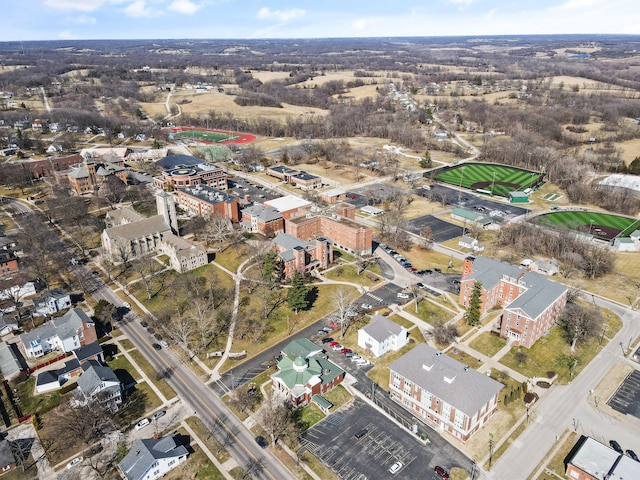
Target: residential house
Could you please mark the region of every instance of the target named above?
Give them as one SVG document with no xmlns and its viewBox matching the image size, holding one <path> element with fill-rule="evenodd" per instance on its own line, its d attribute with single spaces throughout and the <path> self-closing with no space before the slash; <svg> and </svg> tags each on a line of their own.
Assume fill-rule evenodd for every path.
<svg viewBox="0 0 640 480">
<path fill-rule="evenodd" d="M 619 480 L 640 478 L 640 463 L 589 437 L 582 435 L 565 460 L 566 477 L 577 480 Z"/>
<path fill-rule="evenodd" d="M 397 324 L 386 317 L 375 314 L 370 323 L 358 330 L 358 346 L 363 349 L 370 351 L 375 357 L 379 357 L 391 351 L 397 351 L 408 343 L 408 333 L 406 328 Z"/>
<path fill-rule="evenodd" d="M 177 204 L 193 215 L 199 215 L 208 218 L 216 216 L 227 218 L 232 222 L 237 223 L 240 221 L 240 199 L 237 197 L 205 185 L 197 185 L 192 187 L 178 188 L 175 193 Z"/>
<path fill-rule="evenodd" d="M 97 340 L 94 322 L 90 318 L 84 311 L 78 308 L 73 308 L 62 316 L 54 319 L 31 331 L 20 335 L 21 347 L 28 359 L 37 359 L 55 350 L 65 353 L 70 352 L 82 346 Z"/>
<path fill-rule="evenodd" d="M 314 401 L 314 395 L 322 395 L 341 383 L 345 376 L 345 372 L 327 359 L 321 348 L 309 340 L 304 338 L 292 341 L 283 349 L 281 358 L 278 362 L 277 367 L 278 371 L 271 375 L 273 388 L 280 392 L 295 406 L 301 406 L 306 405 Z"/>
<path fill-rule="evenodd" d="M 389 365 L 390 375 L 390 382 L 389 386 L 391 398 L 403 406 L 413 414 L 440 431 L 448 433 L 464 443 L 487 422 L 497 409 L 498 395 L 504 385 L 427 345 L 423 342 Z"/>
<path fill-rule="evenodd" d="M 59 389 L 61 387 L 69 380 L 74 377 L 78 377 L 82 372 L 82 368 L 77 359 L 69 359 L 62 368 L 47 370 L 39 370 L 36 377 L 36 382 L 35 389 L 38 394 Z"/>
<path fill-rule="evenodd" d="M 0 371 L 4 379 L 11 380 L 18 376 L 23 369 L 23 365 L 19 359 L 16 347 L 16 344 L 11 344 L 1 341 L 0 344 Z"/>
<path fill-rule="evenodd" d="M 5 438 L 0 441 L 0 476 L 12 470 L 16 467 L 16 462 L 10 442 Z"/>
<path fill-rule="evenodd" d="M 111 368 L 102 365 L 98 362 L 94 360 L 88 360 L 82 366 L 83 372 L 77 380 L 80 403 L 85 403 L 91 399 L 96 399 L 101 403 L 112 413 L 117 412 L 122 401 L 122 384 Z"/>
<path fill-rule="evenodd" d="M 552 258 L 547 260 L 543 259 L 539 259 L 535 261 L 530 264 L 530 270 L 547 276 L 551 276 L 559 273 L 560 269 L 560 263 L 554 258 Z"/>
<path fill-rule="evenodd" d="M 66 308 L 68 308 L 72 305 L 70 295 L 61 289 L 53 289 L 45 292 L 42 296 L 34 298 L 33 302 L 35 309 L 35 315 L 42 316 L 54 314 Z"/>
<path fill-rule="evenodd" d="M 481 313 L 496 307 L 503 308 L 500 327 L 501 336 L 519 345 L 529 348 L 556 322 L 564 308 L 567 297 L 567 288 L 561 284 L 550 280 L 541 274 L 525 270 L 510 264 L 480 256 L 478 257 L 467 257 L 464 262 L 460 288 L 459 303 L 468 307 L 475 282 L 482 283 Z"/>
<path fill-rule="evenodd" d="M 16 318 L 17 316 L 15 317 L 3 312 L 0 312 L 0 336 L 4 336 L 9 334 L 18 330 L 19 328 Z"/>
<path fill-rule="evenodd" d="M 118 465 L 118 469 L 126 480 L 155 480 L 161 477 L 187 460 L 188 452 L 185 446 L 179 443 L 177 435 L 173 434 L 158 439 L 152 438 L 140 440 L 134 444 L 128 454 L 122 459 Z"/>
<path fill-rule="evenodd" d="M 283 273 L 286 278 L 291 278 L 296 270 L 303 275 L 313 270 L 320 268 L 325 269 L 333 262 L 333 252 L 331 244 L 327 239 L 321 237 L 309 242 L 300 240 L 292 235 L 280 233 L 271 241 L 276 249 L 283 264 Z"/>
<path fill-rule="evenodd" d="M 257 204 L 241 210 L 241 226 L 248 231 L 255 233 L 259 233 L 266 236 L 273 236 L 280 232 L 284 231 L 284 220 L 282 216 L 276 209 L 261 204 Z"/>
<path fill-rule="evenodd" d="M 0 249 L 0 274 L 15 272 L 19 270 L 18 258 L 12 250 L 8 249 Z"/>
<path fill-rule="evenodd" d="M 477 239 L 466 235 L 463 235 L 457 244 L 460 246 L 472 250 L 475 252 L 479 252 L 484 250 L 484 244 L 480 243 Z"/>
</svg>

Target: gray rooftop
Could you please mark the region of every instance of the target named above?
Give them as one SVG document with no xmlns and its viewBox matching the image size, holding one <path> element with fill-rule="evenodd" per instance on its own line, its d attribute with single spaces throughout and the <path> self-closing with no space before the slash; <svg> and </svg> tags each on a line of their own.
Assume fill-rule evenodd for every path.
<svg viewBox="0 0 640 480">
<path fill-rule="evenodd" d="M 5 378 L 10 378 L 17 374 L 21 371 L 21 365 L 16 355 L 13 351 L 11 345 L 4 342 L 0 342 L 0 370 Z"/>
<path fill-rule="evenodd" d="M 197 185 L 197 186 L 178 189 L 187 194 L 213 205 L 224 202 L 229 203 L 238 200 L 238 196 L 231 195 L 206 185 Z"/>
<path fill-rule="evenodd" d="M 75 356 L 78 361 L 82 361 L 95 356 L 102 354 L 103 352 L 101 345 L 97 342 L 92 342 L 88 344 L 80 347 L 73 352 Z"/>
<path fill-rule="evenodd" d="M 151 217 L 142 219 L 134 222 L 119 225 L 106 229 L 105 231 L 109 238 L 123 238 L 128 240 L 132 240 L 150 235 L 168 232 L 172 232 L 162 215 L 156 215 Z"/>
<path fill-rule="evenodd" d="M 107 212 L 106 216 L 106 220 L 110 222 L 113 226 L 120 225 L 126 223 L 136 222 L 145 218 L 145 217 L 136 212 L 132 207 L 128 206 Z"/>
<path fill-rule="evenodd" d="M 121 470 L 124 474 L 127 480 L 139 480 L 143 478 L 156 460 L 164 458 L 173 458 L 189 454 L 185 446 L 178 444 L 175 435 L 168 435 L 157 440 L 153 439 L 143 439 L 134 444 L 129 452 L 118 465 Z"/>
<path fill-rule="evenodd" d="M 261 204 L 257 204 L 250 207 L 243 209 L 242 212 L 247 214 L 253 217 L 256 217 L 265 222 L 273 221 L 282 218 L 282 216 L 276 209 L 271 207 L 267 207 Z"/>
<path fill-rule="evenodd" d="M 119 391 L 120 389 L 118 378 L 110 367 L 103 366 L 98 362 L 94 360 L 90 360 L 82 365 L 83 373 L 78 379 L 77 383 L 79 388 L 86 397 L 91 396 L 99 387 L 104 382 L 117 382 L 119 386 L 113 386 L 101 391 Z"/>
<path fill-rule="evenodd" d="M 15 463 L 16 461 L 13 455 L 12 451 L 11 446 L 8 440 L 4 439 L 0 441 L 0 469 L 7 466 Z"/>
<path fill-rule="evenodd" d="M 27 345 L 32 341 L 38 342 L 43 338 L 50 338 L 58 335 L 61 340 L 74 337 L 80 329 L 83 328 L 83 320 L 88 324 L 92 324 L 93 322 L 84 311 L 78 308 L 75 308 L 70 310 L 62 316 L 52 320 L 33 330 L 19 335 L 23 345 Z"/>
<path fill-rule="evenodd" d="M 479 410 L 504 387 L 504 385 L 444 354 L 440 354 L 436 349 L 422 343 L 389 365 L 389 369 L 399 374 L 440 399 L 469 416 L 473 416 Z"/>
<path fill-rule="evenodd" d="M 379 342 L 381 342 L 393 335 L 397 336 L 402 332 L 403 328 L 386 317 L 376 314 L 374 316 L 369 324 L 362 328 L 368 335 Z"/>
<path fill-rule="evenodd" d="M 155 163 L 156 165 L 166 170 L 170 170 L 178 167 L 187 166 L 195 166 L 203 163 L 203 160 L 189 155 L 169 155 Z"/>
<path fill-rule="evenodd" d="M 285 249 L 290 250 L 295 248 L 300 247 L 304 249 L 313 244 L 312 242 L 307 242 L 303 241 L 292 235 L 284 233 L 280 233 L 271 241 L 275 244 Z"/>
<path fill-rule="evenodd" d="M 640 463 L 620 454 L 609 447 L 600 443 L 592 438 L 583 436 L 579 441 L 578 448 L 568 463 L 572 464 L 580 469 L 596 478 L 613 480 L 634 479 L 640 478 Z"/>
</svg>

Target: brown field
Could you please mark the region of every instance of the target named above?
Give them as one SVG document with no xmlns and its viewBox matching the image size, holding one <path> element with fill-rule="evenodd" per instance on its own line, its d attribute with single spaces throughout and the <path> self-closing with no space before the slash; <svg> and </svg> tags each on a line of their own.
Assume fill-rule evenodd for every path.
<svg viewBox="0 0 640 480">
<path fill-rule="evenodd" d="M 373 84 L 371 85 L 366 85 L 349 89 L 347 91 L 344 95 L 334 95 L 334 98 L 341 98 L 349 99 L 360 100 L 367 97 L 376 97 L 378 94 L 378 90 L 382 89 L 384 90 L 386 89 L 385 85 L 379 84 Z"/>
<path fill-rule="evenodd" d="M 285 79 L 290 77 L 290 72 L 281 72 L 259 71 L 251 71 L 252 76 L 257 79 L 264 83 L 271 81 Z"/>
<path fill-rule="evenodd" d="M 640 139 L 635 139 L 616 143 L 616 148 L 620 150 L 622 158 L 626 165 L 629 165 L 635 158 L 640 157 Z"/>
</svg>

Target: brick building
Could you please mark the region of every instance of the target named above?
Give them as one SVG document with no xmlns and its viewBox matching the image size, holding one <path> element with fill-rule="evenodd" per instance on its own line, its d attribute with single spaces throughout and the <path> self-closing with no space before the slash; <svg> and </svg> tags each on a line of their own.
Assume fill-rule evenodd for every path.
<svg viewBox="0 0 640 480">
<path fill-rule="evenodd" d="M 255 205 L 241 210 L 241 226 L 248 231 L 255 233 L 259 233 L 266 236 L 273 236 L 280 232 L 284 231 L 284 220 L 282 216 L 276 209 L 260 204 Z"/>
<path fill-rule="evenodd" d="M 272 241 L 278 253 L 283 265 L 283 273 L 286 278 L 290 278 L 297 271 L 304 275 L 313 270 L 320 268 L 327 268 L 333 262 L 333 250 L 330 242 L 326 239 L 321 237 L 307 242 L 285 233 L 279 233 Z"/>
<path fill-rule="evenodd" d="M 271 176 L 278 178 L 286 182 L 303 190 L 310 190 L 322 187 L 322 178 L 304 171 L 294 169 L 281 165 L 280 165 L 267 168 L 266 173 Z"/>
<path fill-rule="evenodd" d="M 186 187 L 191 187 L 197 185 L 205 185 L 220 190 L 227 190 L 227 175 L 221 167 L 204 161 L 195 157 L 184 155 L 170 155 L 155 163 L 163 169 L 160 176 L 154 178 L 154 186 L 165 190 Z"/>
<path fill-rule="evenodd" d="M 620 453 L 605 445 L 598 442 L 590 437 L 582 436 L 567 457 L 566 464 L 566 476 L 572 479 L 578 480 L 627 479 L 636 479 L 640 478 L 640 463 Z"/>
<path fill-rule="evenodd" d="M 197 185 L 193 187 L 180 188 L 175 191 L 176 203 L 192 214 L 205 217 L 218 216 L 227 218 L 237 224 L 240 220 L 240 199 L 237 197 L 205 185 Z"/>
<path fill-rule="evenodd" d="M 0 249 L 0 274 L 15 272 L 19 270 L 18 259 L 13 251 L 8 249 Z"/>
<path fill-rule="evenodd" d="M 126 172 L 123 166 L 123 161 L 118 161 L 117 163 L 103 162 L 97 162 L 91 159 L 87 159 L 82 163 L 72 168 L 66 175 L 71 188 L 78 194 L 92 193 L 96 191 L 112 176 L 117 177 L 122 183 L 127 184 Z"/>
<path fill-rule="evenodd" d="M 389 365 L 390 375 L 390 396 L 414 415 L 441 431 L 448 433 L 464 443 L 479 429 L 484 425 L 497 409 L 498 395 L 504 385 L 425 344 L 420 344 Z"/>
<path fill-rule="evenodd" d="M 265 206 L 273 208 L 281 214 L 285 221 L 290 219 L 308 214 L 311 211 L 312 203 L 293 195 L 284 196 L 263 202 Z"/>
<path fill-rule="evenodd" d="M 289 220 L 285 223 L 285 231 L 290 234 L 302 240 L 310 240 L 321 236 L 330 239 L 334 245 L 349 252 L 364 255 L 372 254 L 372 232 L 371 228 L 363 226 L 350 219 L 336 215 L 330 217 L 326 216 L 300 217 Z"/>
<path fill-rule="evenodd" d="M 529 348 L 553 325 L 560 315 L 566 303 L 567 289 L 564 285 L 550 280 L 541 274 L 524 270 L 509 264 L 480 256 L 476 258 L 468 256 L 464 261 L 459 298 L 459 303 L 467 307 L 473 291 L 473 285 L 477 281 L 482 284 L 482 299 L 481 310 L 482 314 L 495 307 L 503 307 L 503 312 L 501 318 L 500 333 L 503 338 L 513 340 L 516 344 Z"/>
</svg>

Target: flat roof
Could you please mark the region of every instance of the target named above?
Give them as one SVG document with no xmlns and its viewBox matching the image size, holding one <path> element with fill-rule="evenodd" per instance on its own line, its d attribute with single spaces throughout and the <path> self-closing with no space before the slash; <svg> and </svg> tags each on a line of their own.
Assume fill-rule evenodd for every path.
<svg viewBox="0 0 640 480">
<path fill-rule="evenodd" d="M 298 208 L 303 208 L 311 205 L 312 203 L 299 197 L 292 195 L 288 195 L 275 199 L 269 200 L 264 202 L 264 205 L 274 208 L 280 212 L 291 210 Z"/>
</svg>

